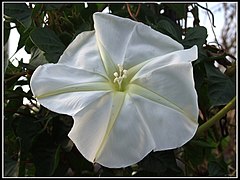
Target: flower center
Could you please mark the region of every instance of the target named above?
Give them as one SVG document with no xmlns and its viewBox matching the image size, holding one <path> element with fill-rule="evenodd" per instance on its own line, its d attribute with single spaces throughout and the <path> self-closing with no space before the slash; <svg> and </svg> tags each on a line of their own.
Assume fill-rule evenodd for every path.
<svg viewBox="0 0 240 180">
<path fill-rule="evenodd" d="M 123 69 L 123 66 L 119 64 L 118 63 L 119 73 L 118 72 L 114 72 L 114 74 L 113 74 L 115 78 L 113 82 L 115 83 L 119 83 L 118 84 L 119 91 L 122 91 L 122 85 L 123 79 L 127 78 L 127 73 L 129 72 L 125 69 Z"/>
</svg>

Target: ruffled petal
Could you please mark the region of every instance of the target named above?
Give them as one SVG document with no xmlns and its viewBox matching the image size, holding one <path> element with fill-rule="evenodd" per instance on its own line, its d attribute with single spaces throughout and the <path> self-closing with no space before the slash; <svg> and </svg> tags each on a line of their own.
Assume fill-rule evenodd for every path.
<svg viewBox="0 0 240 180">
<path fill-rule="evenodd" d="M 128 94 L 124 94 L 125 98 L 121 110 L 116 118 L 115 122 L 112 126 L 111 130 L 102 145 L 102 147 L 96 157 L 95 161 L 104 166 L 114 168 L 119 168 L 128 166 L 132 164 L 136 163 L 145 157 L 155 146 L 154 140 L 151 134 L 150 130 L 146 124 L 146 119 L 143 119 L 142 115 L 138 111 L 133 101 Z M 116 112 L 112 111 L 112 115 Z"/>
<path fill-rule="evenodd" d="M 175 107 L 176 110 L 182 109 L 183 112 L 196 122 L 198 118 L 198 112 L 197 95 L 196 91 L 194 87 L 193 70 L 192 65 L 190 61 L 196 58 L 195 48 L 191 49 L 173 53 L 159 58 L 147 64 L 141 69 L 136 74 L 132 79 L 131 84 L 136 84 L 142 91 L 137 92 L 136 88 L 133 90 L 140 95 L 147 98 L 154 99 L 159 99 L 159 103 L 167 102 L 167 103 L 172 105 L 171 108 Z M 149 94 L 151 93 L 153 97 Z M 128 90 L 131 91 L 131 88 Z M 168 61 L 168 63 L 164 63 Z"/>
<path fill-rule="evenodd" d="M 134 104 L 134 105 L 138 112 L 140 117 L 144 120 L 146 126 L 150 131 L 155 143 L 154 151 L 173 149 L 179 147 L 180 147 L 190 140 L 194 135 L 197 129 L 198 125 L 196 119 L 192 120 L 187 117 L 184 113 L 168 106 L 164 103 L 160 103 L 155 100 L 151 100 L 147 98 L 131 93 L 130 95 Z"/>
<path fill-rule="evenodd" d="M 45 64 L 47 65 L 40 66 L 36 69 L 31 79 L 30 83 L 31 89 L 34 95 L 42 105 L 49 109 L 58 113 L 73 115 L 79 111 L 82 108 L 107 92 L 112 90 L 106 78 L 97 74 L 81 69 L 71 68 L 73 67 L 57 64 Z"/>
<path fill-rule="evenodd" d="M 84 108 L 75 115 L 74 116 L 74 124 L 69 134 L 70 137 L 84 157 L 91 162 L 96 162 L 104 166 L 114 168 L 126 167 L 139 161 L 145 157 L 149 152 L 155 148 L 155 143 L 150 130 L 142 116 L 138 111 L 133 101 L 128 94 L 121 92 L 117 92 L 113 93 L 108 93 L 98 99 Z"/>
<path fill-rule="evenodd" d="M 161 33 L 154 30 L 149 26 L 147 26 L 142 23 L 133 21 L 129 19 L 116 16 L 110 14 L 100 13 L 95 13 L 93 16 L 96 33 L 96 37 L 98 42 L 98 46 L 100 47 L 100 51 L 107 51 L 101 54 L 108 54 L 108 57 L 116 64 L 123 64 L 125 68 L 130 68 L 135 65 L 152 58 L 166 54 L 178 50 L 182 50 L 183 46 L 179 43 L 171 38 Z"/>
<path fill-rule="evenodd" d="M 84 69 L 94 73 L 98 73 L 102 75 L 106 76 L 106 72 L 103 65 L 98 49 L 96 41 L 95 32 L 96 31 L 88 31 L 80 33 L 72 42 L 71 42 L 62 55 L 59 60 L 58 63 L 73 67 L 75 68 Z"/>
<path fill-rule="evenodd" d="M 105 95 L 100 97 L 94 101 L 93 101 L 83 108 L 78 113 L 73 116 L 74 120 L 74 123 L 72 128 L 68 135 L 74 143 L 78 149 L 85 158 L 91 162 L 94 162 L 94 160 L 101 144 L 106 133 L 109 122 L 109 118 L 111 113 L 112 103 L 112 94 L 110 93 L 106 93 Z"/>
<path fill-rule="evenodd" d="M 86 159 L 92 162 L 96 162 L 100 163 L 98 157 L 103 153 L 106 144 L 109 140 L 109 135 L 113 133 L 113 128 L 117 122 L 120 113 L 121 113 L 125 98 L 125 94 L 122 92 L 108 93 L 100 98 L 96 101 L 90 104 L 83 109 L 74 116 L 74 124 L 72 129 L 69 134 L 69 136 L 75 144 L 76 146 Z M 111 158 L 107 160 L 111 163 L 115 163 Z"/>
</svg>

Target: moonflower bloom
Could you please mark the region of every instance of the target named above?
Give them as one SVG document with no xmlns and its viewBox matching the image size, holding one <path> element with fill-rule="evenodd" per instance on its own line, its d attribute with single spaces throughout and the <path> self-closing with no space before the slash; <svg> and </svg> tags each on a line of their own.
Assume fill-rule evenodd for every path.
<svg viewBox="0 0 240 180">
<path fill-rule="evenodd" d="M 178 42 L 142 23 L 104 13 L 95 13 L 93 17 L 95 30 L 83 32 L 77 36 L 64 52 L 56 64 L 46 64 L 38 67 L 33 74 L 30 83 L 31 89 L 34 95 L 43 106 L 55 112 L 72 116 L 74 120 L 74 124 L 70 132 L 69 136 L 78 149 L 87 160 L 98 163 L 104 166 L 114 168 L 126 167 L 142 160 L 146 155 L 152 151 L 168 150 L 182 146 L 193 137 L 198 126 L 198 113 L 197 96 L 194 86 L 192 61 L 197 59 L 197 45 L 185 50 Z"/>
</svg>

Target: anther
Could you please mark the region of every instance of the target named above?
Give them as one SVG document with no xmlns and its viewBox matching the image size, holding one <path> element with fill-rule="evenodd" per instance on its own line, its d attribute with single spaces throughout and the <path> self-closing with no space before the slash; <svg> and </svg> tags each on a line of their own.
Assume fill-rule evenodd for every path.
<svg viewBox="0 0 240 180">
<path fill-rule="evenodd" d="M 115 77 L 118 77 L 118 73 L 116 71 L 114 74 Z"/>
<path fill-rule="evenodd" d="M 119 73 L 118 72 L 114 72 L 114 74 L 112 74 L 116 77 L 115 78 L 113 82 L 116 83 L 117 82 L 119 86 L 119 89 L 121 89 L 121 86 L 123 79 L 127 78 L 127 70 L 122 68 L 124 67 L 123 66 L 119 64 L 118 63 Z"/>
</svg>

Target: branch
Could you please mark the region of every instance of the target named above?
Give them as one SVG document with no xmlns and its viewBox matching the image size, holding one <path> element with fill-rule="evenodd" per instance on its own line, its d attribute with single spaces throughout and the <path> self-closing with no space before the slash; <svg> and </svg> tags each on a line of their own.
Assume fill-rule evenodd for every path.
<svg viewBox="0 0 240 180">
<path fill-rule="evenodd" d="M 210 11 L 209 9 L 202 6 L 198 3 L 196 3 L 196 5 L 210 13 L 212 17 L 212 22 L 211 22 L 213 27 L 217 27 L 214 25 L 214 16 L 212 12 L 211 13 L 211 9 Z"/>
<path fill-rule="evenodd" d="M 200 136 L 203 132 L 207 130 L 223 117 L 227 114 L 227 112 L 231 110 L 235 105 L 236 99 L 236 95 L 229 103 L 216 114 L 212 117 L 206 122 L 199 127 L 196 133 L 195 137 L 196 137 Z"/>
</svg>

